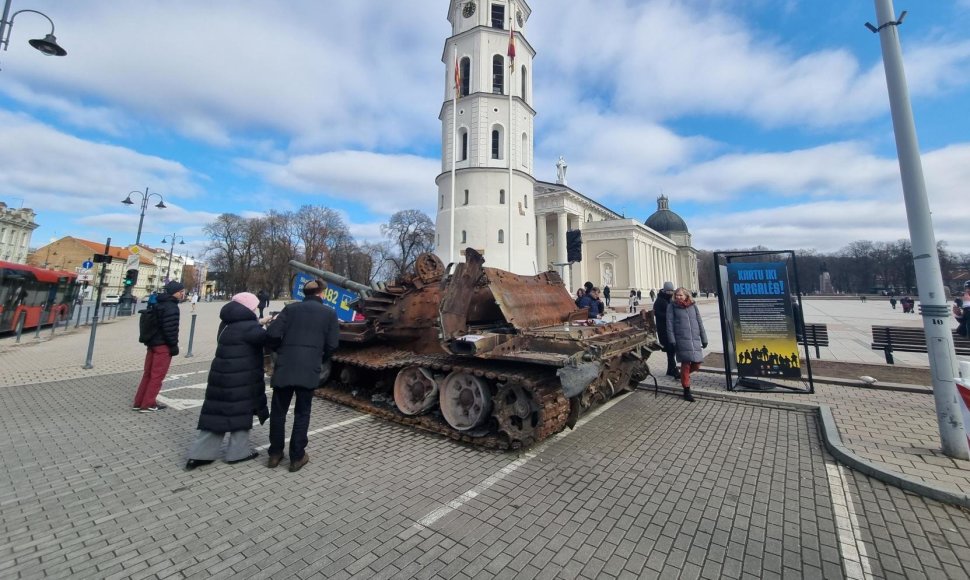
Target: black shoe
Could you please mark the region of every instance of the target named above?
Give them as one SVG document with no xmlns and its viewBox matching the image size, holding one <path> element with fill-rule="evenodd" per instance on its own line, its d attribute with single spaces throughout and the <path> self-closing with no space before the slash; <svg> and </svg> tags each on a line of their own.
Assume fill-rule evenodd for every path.
<svg viewBox="0 0 970 580">
<path fill-rule="evenodd" d="M 683 397 L 686 401 L 690 402 L 694 402 L 695 400 L 691 393 L 689 389 L 685 389 L 684 392 Z"/>
<path fill-rule="evenodd" d="M 267 467 L 274 468 L 278 467 L 281 462 L 283 458 L 283 454 L 281 453 L 279 454 L 270 454 L 267 463 Z"/>
<path fill-rule="evenodd" d="M 157 403 L 155 406 L 157 410 L 164 410 L 169 408 L 168 406 L 161 403 Z"/>
<path fill-rule="evenodd" d="M 295 462 L 291 460 L 291 463 L 289 467 L 289 472 L 296 472 L 303 468 L 307 464 L 309 459 L 308 454 L 305 453 L 303 457 L 299 460 L 295 461 Z"/>
<path fill-rule="evenodd" d="M 259 455 L 257 451 L 253 451 L 250 455 L 236 460 L 228 461 L 225 463 L 231 464 L 235 464 L 256 459 Z"/>
<path fill-rule="evenodd" d="M 675 371 L 667 371 L 665 375 L 674 378 L 679 378 L 680 375 L 681 374 Z"/>
<path fill-rule="evenodd" d="M 214 460 L 209 460 L 189 459 L 186 464 L 185 469 L 189 471 L 201 466 L 213 463 Z"/>
</svg>

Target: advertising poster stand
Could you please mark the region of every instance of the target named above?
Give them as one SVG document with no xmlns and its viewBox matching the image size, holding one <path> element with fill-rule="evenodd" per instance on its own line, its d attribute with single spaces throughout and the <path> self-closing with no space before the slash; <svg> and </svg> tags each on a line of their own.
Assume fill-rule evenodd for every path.
<svg viewBox="0 0 970 580">
<path fill-rule="evenodd" d="M 714 259 L 727 391 L 814 393 L 809 345 L 804 328 L 802 297 L 798 281 L 797 261 L 793 250 L 765 250 L 761 251 L 715 252 Z M 764 336 L 758 336 L 764 357 L 758 349 L 746 348 L 745 343 L 751 343 L 750 329 L 763 330 Z M 798 357 L 797 346 L 800 342 L 804 356 Z"/>
</svg>

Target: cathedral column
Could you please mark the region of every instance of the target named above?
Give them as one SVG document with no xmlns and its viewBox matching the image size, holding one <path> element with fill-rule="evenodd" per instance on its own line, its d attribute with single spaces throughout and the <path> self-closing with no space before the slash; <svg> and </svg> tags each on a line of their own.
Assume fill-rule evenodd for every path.
<svg viewBox="0 0 970 580">
<path fill-rule="evenodd" d="M 567 263 L 567 258 L 566 237 L 568 216 L 564 211 L 556 213 L 557 223 L 557 263 Z"/>
<path fill-rule="evenodd" d="M 547 216 L 545 214 L 537 215 L 536 222 L 536 229 L 537 263 L 538 272 L 543 272 L 547 270 L 549 261 L 547 255 L 548 246 L 547 241 L 547 227 L 546 220 Z"/>
<path fill-rule="evenodd" d="M 628 238 L 627 241 L 628 267 L 628 273 L 629 279 L 628 281 L 630 288 L 635 289 L 638 287 L 639 281 L 637 278 L 637 264 L 635 252 L 635 240 L 632 238 Z"/>
</svg>

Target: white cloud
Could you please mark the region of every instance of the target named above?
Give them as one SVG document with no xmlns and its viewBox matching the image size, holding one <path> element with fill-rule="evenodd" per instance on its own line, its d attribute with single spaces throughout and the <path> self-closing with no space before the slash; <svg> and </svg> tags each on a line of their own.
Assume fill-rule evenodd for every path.
<svg viewBox="0 0 970 580">
<path fill-rule="evenodd" d="M 414 208 L 433 213 L 436 194 L 434 179 L 440 172 L 440 161 L 409 155 L 389 155 L 360 151 L 341 151 L 330 153 L 295 156 L 284 164 L 271 163 L 255 160 L 240 160 L 239 165 L 260 174 L 268 183 L 307 194 L 361 203 L 376 214 L 389 215 L 399 210 Z M 325 198 L 310 202 L 326 205 Z"/>
</svg>

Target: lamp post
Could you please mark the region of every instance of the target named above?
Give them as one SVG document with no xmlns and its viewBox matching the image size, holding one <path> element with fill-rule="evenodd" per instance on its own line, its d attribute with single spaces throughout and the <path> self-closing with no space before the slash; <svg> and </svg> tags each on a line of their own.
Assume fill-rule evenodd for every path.
<svg viewBox="0 0 970 580">
<path fill-rule="evenodd" d="M 26 12 L 38 14 L 47 19 L 51 25 L 51 31 L 42 39 L 33 39 L 29 40 L 29 44 L 36 49 L 46 55 L 51 56 L 63 56 L 67 54 L 66 50 L 57 44 L 54 34 L 54 22 L 45 14 L 36 10 L 28 9 L 20 10 L 10 15 L 10 12 L 12 0 L 5 0 L 2 16 L 0 19 L 0 48 L 6 51 L 8 47 L 13 24 L 14 20 L 18 14 Z"/>
<path fill-rule="evenodd" d="M 141 196 L 140 218 L 136 235 L 135 245 L 139 246 L 145 214 L 149 200 L 153 197 L 157 197 L 160 201 L 154 206 L 159 209 L 165 209 L 166 207 L 161 194 L 149 192 L 149 188 L 146 187 L 144 193 L 139 190 L 132 190 L 121 203 L 128 205 L 134 205 L 135 203 L 131 198 L 132 194 L 137 194 Z M 134 283 L 130 286 L 125 286 L 120 302 L 118 313 L 121 315 L 130 315 L 133 310 L 131 296 L 132 291 L 134 287 Z"/>
<path fill-rule="evenodd" d="M 180 238 L 179 245 L 185 245 L 184 237 L 178 236 L 173 233 L 171 237 L 172 240 L 171 243 L 169 255 L 168 266 L 166 272 L 166 280 L 170 280 L 170 275 L 172 260 L 174 249 L 176 242 L 176 238 Z M 168 243 L 164 237 L 161 243 Z"/>
<path fill-rule="evenodd" d="M 970 459 L 970 450 L 963 421 L 960 398 L 955 382 L 959 369 L 950 328 L 950 311 L 945 298 L 941 271 L 917 139 L 914 119 L 908 91 L 899 39 L 898 29 L 906 14 L 905 10 L 896 18 L 891 0 L 875 0 L 878 27 L 866 22 L 866 27 L 872 32 L 879 35 L 885 72 L 899 166 L 921 308 L 942 450 L 945 455 L 962 460 Z"/>
</svg>

